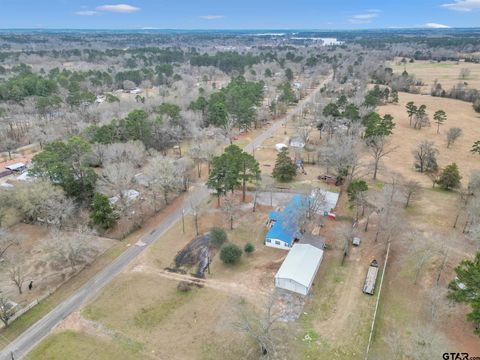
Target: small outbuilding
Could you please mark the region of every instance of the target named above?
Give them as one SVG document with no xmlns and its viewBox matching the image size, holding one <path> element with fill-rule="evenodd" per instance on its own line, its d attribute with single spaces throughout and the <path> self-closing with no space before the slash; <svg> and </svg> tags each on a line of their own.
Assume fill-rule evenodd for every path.
<svg viewBox="0 0 480 360">
<path fill-rule="evenodd" d="M 333 211 L 336 208 L 339 197 L 339 194 L 334 192 L 327 191 L 322 189 L 317 189 L 312 191 L 310 196 L 313 198 L 319 197 L 324 199 L 323 204 L 317 210 L 317 211 L 320 215 L 329 216 Z M 318 195 L 317 191 L 321 192 Z"/>
<path fill-rule="evenodd" d="M 277 143 L 275 146 L 276 150 L 280 152 L 281 151 L 284 149 L 288 149 L 288 146 L 285 144 L 281 143 Z"/>
<path fill-rule="evenodd" d="M 5 167 L 8 170 L 15 172 L 21 172 L 25 170 L 26 170 L 26 165 L 23 163 L 19 163 L 21 162 L 17 163 L 11 164 Z"/>
<path fill-rule="evenodd" d="M 318 270 L 323 258 L 323 250 L 308 244 L 295 244 L 291 249 L 275 276 L 275 287 L 295 292 L 306 296 L 309 293 Z"/>
<path fill-rule="evenodd" d="M 294 148 L 301 149 L 305 148 L 305 143 L 302 139 L 298 137 L 293 137 L 295 138 L 291 138 L 289 142 L 289 145 Z"/>
</svg>

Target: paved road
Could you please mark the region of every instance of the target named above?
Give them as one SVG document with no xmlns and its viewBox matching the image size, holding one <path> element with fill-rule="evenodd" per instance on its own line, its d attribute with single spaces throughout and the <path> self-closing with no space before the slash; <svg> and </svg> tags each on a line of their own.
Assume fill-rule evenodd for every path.
<svg viewBox="0 0 480 360">
<path fill-rule="evenodd" d="M 69 298 L 60 304 L 53 310 L 38 321 L 13 341 L 0 352 L 0 360 L 11 360 L 13 354 L 15 360 L 21 359 L 53 329 L 58 324 L 69 315 L 96 295 L 117 275 L 128 266 L 129 263 L 165 233 L 177 222 L 181 219 L 183 209 L 180 206 L 176 211 L 167 216 L 155 229 L 141 238 L 141 240 L 146 246 L 137 246 L 133 245 L 129 248 L 113 262 L 80 288 Z M 244 150 L 250 152 L 261 144 L 270 137 L 282 126 L 283 122 L 279 120 L 274 123 L 244 147 Z M 204 200 L 209 194 L 208 190 L 203 184 L 193 190 L 185 201 L 186 205 L 192 203 L 197 204 Z M 328 79 L 327 79 L 303 100 L 299 102 L 298 107 L 292 110 L 287 116 L 290 116 L 299 112 L 303 104 L 313 98 L 320 88 Z"/>
</svg>

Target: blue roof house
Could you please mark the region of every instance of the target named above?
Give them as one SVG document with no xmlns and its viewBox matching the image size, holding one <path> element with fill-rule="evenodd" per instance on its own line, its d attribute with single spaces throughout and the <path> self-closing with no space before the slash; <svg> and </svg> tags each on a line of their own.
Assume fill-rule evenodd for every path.
<svg viewBox="0 0 480 360">
<path fill-rule="evenodd" d="M 295 240 L 299 239 L 301 235 L 298 228 L 298 218 L 301 212 L 302 204 L 304 201 L 304 196 L 299 195 L 295 195 L 283 210 L 279 212 L 275 211 L 270 212 L 268 222 L 269 230 L 265 237 L 265 245 L 272 247 L 289 250 L 293 245 Z"/>
</svg>

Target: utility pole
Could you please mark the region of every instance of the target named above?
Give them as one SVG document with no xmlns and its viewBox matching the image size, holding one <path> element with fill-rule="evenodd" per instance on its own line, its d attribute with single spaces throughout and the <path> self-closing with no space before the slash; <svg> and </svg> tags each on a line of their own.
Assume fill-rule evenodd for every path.
<svg viewBox="0 0 480 360">
<path fill-rule="evenodd" d="M 185 211 L 186 210 L 182 209 L 182 232 L 184 235 L 185 231 L 185 221 L 184 219 Z"/>
</svg>

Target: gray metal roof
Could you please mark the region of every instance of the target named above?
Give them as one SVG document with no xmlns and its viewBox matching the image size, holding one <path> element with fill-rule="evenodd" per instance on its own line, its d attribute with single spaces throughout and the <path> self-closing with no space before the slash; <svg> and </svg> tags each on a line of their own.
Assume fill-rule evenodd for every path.
<svg viewBox="0 0 480 360">
<path fill-rule="evenodd" d="M 308 287 L 311 283 L 316 274 L 317 269 L 323 258 L 323 250 L 317 248 L 308 244 L 294 244 L 274 278 L 283 278 L 290 279 L 304 286 Z"/>
</svg>

